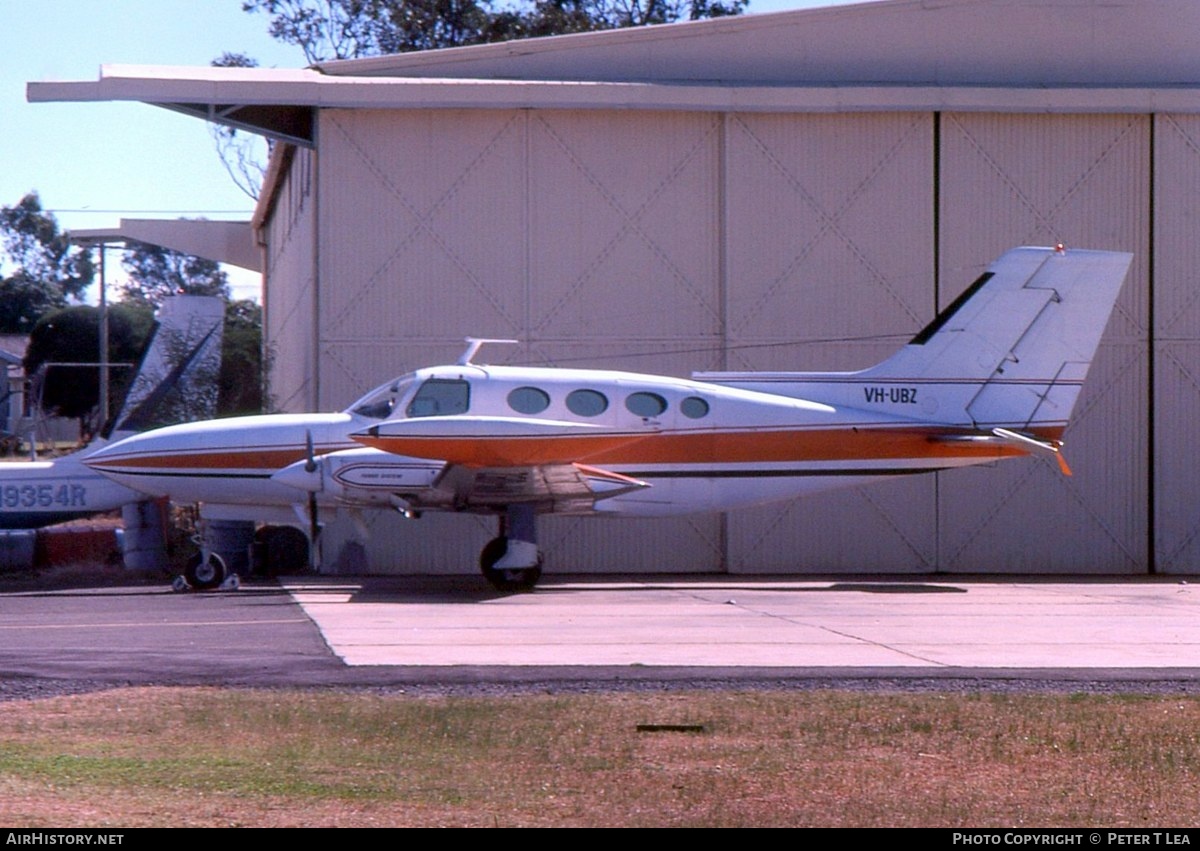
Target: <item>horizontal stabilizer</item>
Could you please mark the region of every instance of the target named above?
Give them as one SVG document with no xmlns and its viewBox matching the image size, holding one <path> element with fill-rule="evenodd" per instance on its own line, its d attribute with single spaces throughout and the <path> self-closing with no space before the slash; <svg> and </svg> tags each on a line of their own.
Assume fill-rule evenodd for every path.
<svg viewBox="0 0 1200 851">
<path fill-rule="evenodd" d="M 1063 442 L 1056 440 L 1044 440 L 1032 435 L 1025 434 L 1008 429 L 996 427 L 992 431 L 994 435 L 1011 444 L 1027 449 L 1032 453 L 1053 456 L 1059 465 L 1064 475 L 1071 477 L 1072 473 L 1061 451 Z"/>
</svg>

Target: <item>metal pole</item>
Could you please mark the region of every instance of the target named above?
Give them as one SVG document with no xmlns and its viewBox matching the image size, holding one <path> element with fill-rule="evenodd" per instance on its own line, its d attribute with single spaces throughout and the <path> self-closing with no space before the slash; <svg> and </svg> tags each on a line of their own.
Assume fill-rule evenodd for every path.
<svg viewBox="0 0 1200 851">
<path fill-rule="evenodd" d="M 109 414 L 109 366 L 108 361 L 109 353 L 108 314 L 107 310 L 105 265 L 106 245 L 103 241 L 99 243 L 100 257 L 99 325 L 99 361 L 100 365 L 99 388 L 99 426 L 102 430 L 107 423 Z"/>
</svg>

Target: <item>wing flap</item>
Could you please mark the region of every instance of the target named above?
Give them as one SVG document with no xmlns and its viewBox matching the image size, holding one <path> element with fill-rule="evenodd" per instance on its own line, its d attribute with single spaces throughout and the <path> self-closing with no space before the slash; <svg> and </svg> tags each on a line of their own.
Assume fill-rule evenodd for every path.
<svg viewBox="0 0 1200 851">
<path fill-rule="evenodd" d="M 603 469 L 575 463 L 531 466 L 475 468 L 459 465 L 449 465 L 434 483 L 434 489 L 452 493 L 454 504 L 463 510 L 498 508 L 517 503 L 533 503 L 546 512 L 573 514 L 592 513 L 597 501 L 649 487 L 646 482 Z"/>
</svg>

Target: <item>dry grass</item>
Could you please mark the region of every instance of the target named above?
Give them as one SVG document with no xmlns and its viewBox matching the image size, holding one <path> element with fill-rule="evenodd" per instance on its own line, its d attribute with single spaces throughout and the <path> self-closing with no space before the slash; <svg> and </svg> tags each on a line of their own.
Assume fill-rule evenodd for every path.
<svg viewBox="0 0 1200 851">
<path fill-rule="evenodd" d="M 1200 823 L 1200 700 L 1194 697 L 884 694 L 829 692 L 714 693 L 422 698 L 321 692 L 146 688 L 5 704 L 0 717 L 0 824 L 32 827 L 194 825 L 315 826 L 425 825 L 838 826 L 1176 826 Z M 703 725 L 703 732 L 637 732 L 638 724 Z"/>
</svg>

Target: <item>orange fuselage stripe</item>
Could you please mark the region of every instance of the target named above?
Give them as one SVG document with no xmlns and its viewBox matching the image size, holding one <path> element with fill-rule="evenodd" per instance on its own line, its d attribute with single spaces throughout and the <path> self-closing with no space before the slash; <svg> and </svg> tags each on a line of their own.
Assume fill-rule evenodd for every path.
<svg viewBox="0 0 1200 851">
<path fill-rule="evenodd" d="M 440 437 L 362 437 L 360 442 L 398 455 L 442 460 L 471 467 L 529 466 L 577 461 L 595 465 L 702 463 L 750 463 L 916 459 L 999 458 L 1025 455 L 1029 453 L 1011 444 L 953 439 L 978 435 L 965 429 L 933 428 L 856 428 L 767 431 L 763 430 L 663 432 L 628 438 L 616 446 L 590 435 L 472 438 Z M 1055 439 L 1062 430 L 1054 429 L 1055 434 L 1038 433 L 1042 439 Z"/>
<path fill-rule="evenodd" d="M 974 431 L 944 427 L 904 428 L 866 428 L 665 432 L 646 434 L 579 435 L 514 437 L 362 437 L 360 442 L 394 454 L 443 461 L 473 467 L 510 467 L 582 462 L 592 465 L 766 463 L 790 462 L 965 459 L 985 459 L 1020 456 L 1028 453 L 1012 444 L 954 439 L 979 435 Z M 97 459 L 94 467 L 112 470 L 225 470 L 273 472 L 305 458 L 307 451 L 303 446 L 273 448 L 237 449 L 205 452 L 193 450 Z M 1045 440 L 1061 439 L 1062 428 L 1037 430 L 1036 437 Z M 346 447 L 316 447 L 317 456 Z"/>
<path fill-rule="evenodd" d="M 273 449 L 252 449 L 199 452 L 193 450 L 97 459 L 89 465 L 100 469 L 119 470 L 142 469 L 268 470 L 273 471 L 281 469 L 306 457 L 307 451 L 304 446 Z M 316 455 L 347 448 L 339 446 L 314 449 Z"/>
</svg>

